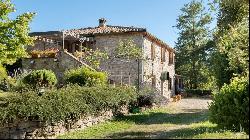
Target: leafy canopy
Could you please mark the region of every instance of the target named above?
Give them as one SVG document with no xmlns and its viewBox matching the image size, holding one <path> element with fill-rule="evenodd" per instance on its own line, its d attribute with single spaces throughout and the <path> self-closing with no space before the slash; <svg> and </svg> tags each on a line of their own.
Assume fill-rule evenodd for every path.
<svg viewBox="0 0 250 140">
<path fill-rule="evenodd" d="M 132 39 L 126 39 L 124 40 L 119 40 L 119 42 L 118 46 L 115 50 L 115 56 L 116 58 L 120 58 L 129 60 L 136 59 L 141 59 L 142 57 L 142 49 L 137 46 Z"/>
<path fill-rule="evenodd" d="M 207 44 L 209 40 L 209 29 L 208 25 L 211 23 L 212 19 L 209 13 L 205 9 L 202 4 L 202 2 L 197 1 L 193 1 L 185 5 L 181 10 L 181 14 L 178 18 L 176 27 L 179 31 L 179 36 L 177 40 L 175 50 L 176 48 L 176 69 L 177 73 L 183 75 L 188 83 L 188 88 L 197 88 L 200 86 L 199 83 L 204 83 L 208 80 L 206 79 L 207 75 L 202 71 L 207 69 L 205 63 L 207 56 L 207 52 L 209 48 Z"/>
<path fill-rule="evenodd" d="M 14 63 L 17 59 L 22 57 L 26 55 L 25 48 L 25 46 L 32 45 L 33 41 L 32 37 L 29 37 L 28 34 L 30 30 L 29 28 L 29 24 L 33 17 L 34 17 L 35 13 L 25 13 L 21 15 L 19 15 L 16 19 L 12 20 L 8 17 L 10 13 L 15 11 L 14 7 L 10 0 L 0 0 L 0 64 L 10 64 Z"/>
<path fill-rule="evenodd" d="M 83 52 L 78 52 L 78 51 L 74 53 L 75 56 L 79 58 L 80 57 L 81 59 L 81 56 L 83 60 L 87 61 L 88 64 L 92 67 L 96 69 L 99 69 L 100 67 L 101 60 L 102 61 L 104 61 L 108 59 L 109 58 L 108 54 L 104 51 L 102 51 L 98 49 L 95 50 L 87 48 L 88 47 L 84 47 Z"/>
</svg>

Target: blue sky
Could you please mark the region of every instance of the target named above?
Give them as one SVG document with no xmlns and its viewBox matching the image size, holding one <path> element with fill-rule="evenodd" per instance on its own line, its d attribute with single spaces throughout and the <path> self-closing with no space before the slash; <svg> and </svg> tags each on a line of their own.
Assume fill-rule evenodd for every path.
<svg viewBox="0 0 250 140">
<path fill-rule="evenodd" d="M 37 14 L 33 20 L 30 26 L 31 28 L 31 32 L 42 31 L 48 31 L 57 30 L 78 28 L 89 27 L 93 27 L 98 26 L 98 19 L 103 17 L 107 19 L 107 25 L 129 26 L 133 26 L 147 28 L 147 31 L 153 34 L 168 44 L 173 48 L 178 36 L 178 30 L 172 26 L 176 25 L 176 20 L 178 16 L 181 13 L 180 10 L 185 4 L 192 0 L 11 0 L 15 5 L 16 13 L 11 14 L 11 18 L 14 18 L 22 13 L 29 12 L 36 12 Z"/>
</svg>

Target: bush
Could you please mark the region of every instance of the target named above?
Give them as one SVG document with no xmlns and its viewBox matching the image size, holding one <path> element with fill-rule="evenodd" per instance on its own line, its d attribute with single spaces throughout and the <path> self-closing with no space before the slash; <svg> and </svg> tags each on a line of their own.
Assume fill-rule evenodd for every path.
<svg viewBox="0 0 250 140">
<path fill-rule="evenodd" d="M 107 82 L 107 74 L 103 72 L 98 72 L 85 67 L 81 67 L 77 69 L 73 69 L 65 72 L 65 75 L 64 73 L 66 83 L 78 84 L 82 86 L 94 86 L 105 85 Z"/>
<path fill-rule="evenodd" d="M 23 78 L 23 82 L 24 84 L 28 84 L 32 86 L 33 87 L 38 87 L 43 86 L 48 87 L 53 86 L 57 83 L 57 79 L 53 71 L 44 69 L 42 70 L 37 70 L 33 71 Z"/>
<path fill-rule="evenodd" d="M 212 102 L 209 106 L 210 113 L 209 116 L 210 121 L 214 123 L 218 124 L 219 127 L 223 127 L 234 131 L 239 131 L 243 128 L 246 133 L 249 133 L 249 83 L 248 79 L 244 78 L 236 78 L 228 85 L 224 85 L 220 91 L 220 92 L 214 95 L 214 98 Z"/>
<path fill-rule="evenodd" d="M 134 102 L 130 104 L 130 112 L 135 113 L 139 112 L 138 111 L 138 108 L 141 107 L 151 107 L 154 105 L 152 104 L 159 105 L 166 105 L 168 101 L 168 100 L 165 96 L 161 95 L 161 93 L 154 88 L 148 87 L 146 86 L 141 89 L 140 90 L 138 95 L 137 96 L 137 100 Z"/>
<path fill-rule="evenodd" d="M 185 94 L 186 92 L 188 96 L 201 96 L 212 95 L 212 90 L 208 90 L 194 89 L 185 89 Z"/>
<path fill-rule="evenodd" d="M 104 110 L 108 110 L 112 109 L 115 113 L 121 106 L 130 104 L 129 102 L 136 100 L 136 94 L 135 89 L 127 87 L 83 87 L 76 85 L 69 85 L 58 90 L 54 90 L 48 91 L 44 94 L 42 96 L 38 96 L 36 93 L 31 91 L 27 93 L 23 94 L 13 93 L 6 97 L 0 96 L 0 124 L 11 122 L 15 122 L 18 120 L 37 120 L 45 122 L 55 122 L 64 121 L 68 119 L 76 119 L 80 117 L 85 116 L 96 114 L 100 114 Z"/>
<path fill-rule="evenodd" d="M 7 73 L 5 68 L 0 64 L 0 81 L 5 80 L 3 79 L 7 78 Z"/>
<path fill-rule="evenodd" d="M 8 83 L 6 82 L 8 82 L 7 78 L 8 80 L 8 76 L 5 68 L 0 64 L 0 90 L 7 91 L 8 89 Z"/>
</svg>

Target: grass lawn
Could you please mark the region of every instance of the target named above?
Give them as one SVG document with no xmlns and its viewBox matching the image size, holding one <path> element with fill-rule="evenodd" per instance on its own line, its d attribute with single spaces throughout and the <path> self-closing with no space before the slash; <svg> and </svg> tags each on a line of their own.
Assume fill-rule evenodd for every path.
<svg viewBox="0 0 250 140">
<path fill-rule="evenodd" d="M 176 138 L 201 139 L 213 139 L 217 138 L 222 139 L 249 139 L 249 136 L 242 132 L 232 132 L 224 130 L 219 129 L 216 125 L 209 122 L 207 116 L 207 110 L 194 110 L 191 112 L 187 112 L 176 109 L 173 107 L 166 107 L 168 108 L 149 109 L 142 113 L 133 114 L 118 118 L 114 120 L 95 125 L 86 129 L 73 132 L 69 132 L 59 136 L 56 138 L 65 139 L 80 139 L 99 138 L 106 139 L 104 138 L 113 139 L 120 138 L 124 139 L 137 138 L 168 138 L 172 139 Z"/>
</svg>

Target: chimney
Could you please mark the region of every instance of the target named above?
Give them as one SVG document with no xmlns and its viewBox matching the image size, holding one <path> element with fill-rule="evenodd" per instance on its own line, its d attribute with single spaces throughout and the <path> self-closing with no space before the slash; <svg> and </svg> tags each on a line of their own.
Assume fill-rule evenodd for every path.
<svg viewBox="0 0 250 140">
<path fill-rule="evenodd" d="M 99 27 L 105 27 L 106 25 L 106 19 L 105 18 L 101 18 L 100 20 L 99 18 Z"/>
</svg>

